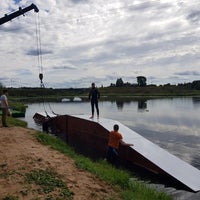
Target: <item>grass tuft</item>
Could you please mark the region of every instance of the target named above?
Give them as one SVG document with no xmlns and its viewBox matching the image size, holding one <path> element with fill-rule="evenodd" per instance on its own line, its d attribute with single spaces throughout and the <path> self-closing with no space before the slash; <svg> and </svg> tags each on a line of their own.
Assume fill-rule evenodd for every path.
<svg viewBox="0 0 200 200">
<path fill-rule="evenodd" d="M 62 180 L 58 178 L 58 174 L 54 171 L 51 169 L 44 170 L 39 169 L 33 170 L 25 175 L 26 179 L 26 180 L 28 183 L 29 184 L 33 184 L 37 185 L 41 187 L 41 191 L 40 192 L 47 194 L 57 191 L 56 192 L 60 193 L 57 195 L 64 197 L 61 199 L 69 199 L 69 200 L 73 199 L 73 193 L 67 188 L 65 184 Z M 51 194 L 50 196 L 52 196 Z"/>
<path fill-rule="evenodd" d="M 6 196 L 1 200 L 19 200 L 19 197 L 17 196 L 8 195 Z"/>
</svg>

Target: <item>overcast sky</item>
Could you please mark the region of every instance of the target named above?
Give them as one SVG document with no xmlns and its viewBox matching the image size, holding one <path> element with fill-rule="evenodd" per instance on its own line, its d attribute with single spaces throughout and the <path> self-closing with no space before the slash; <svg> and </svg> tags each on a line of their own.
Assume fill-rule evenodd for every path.
<svg viewBox="0 0 200 200">
<path fill-rule="evenodd" d="M 0 26 L 0 81 L 4 86 L 21 87 L 40 87 L 39 74 L 41 71 L 44 76 L 43 80 L 46 87 L 60 88 L 79 87 L 89 87 L 92 82 L 96 82 L 97 87 L 106 86 L 116 82 L 117 78 L 122 78 L 124 82 L 137 83 L 136 76 L 145 76 L 147 79 L 147 84 L 185 83 L 200 79 L 200 0 L 31 0 L 5 0 L 0 2 L 0 17 L 18 10 L 19 7 L 25 8 L 33 3 L 40 9 L 39 14 L 32 10 L 21 16 Z M 41 47 L 42 54 L 38 57 L 38 50 Z"/>
</svg>

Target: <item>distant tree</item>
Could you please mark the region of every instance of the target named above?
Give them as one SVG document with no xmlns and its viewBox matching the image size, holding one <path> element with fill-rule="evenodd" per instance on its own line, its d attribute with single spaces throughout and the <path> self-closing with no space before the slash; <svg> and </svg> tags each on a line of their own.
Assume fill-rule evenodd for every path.
<svg viewBox="0 0 200 200">
<path fill-rule="evenodd" d="M 115 87 L 116 86 L 113 82 L 112 84 L 111 82 L 110 87 Z"/>
<path fill-rule="evenodd" d="M 127 82 L 123 84 L 124 86 L 128 87 L 132 86 L 132 84 L 128 82 Z"/>
<path fill-rule="evenodd" d="M 165 84 L 163 85 L 165 86 L 171 86 L 171 84 L 169 83 Z"/>
<path fill-rule="evenodd" d="M 145 86 L 146 86 L 146 77 L 142 76 L 138 76 L 137 79 L 138 86 L 142 87 Z"/>
<path fill-rule="evenodd" d="M 193 81 L 191 85 L 192 88 L 195 89 L 200 89 L 200 80 L 195 80 L 197 81 Z"/>
<path fill-rule="evenodd" d="M 0 81 L 0 91 L 3 87 L 3 85 Z"/>
<path fill-rule="evenodd" d="M 120 79 L 117 79 L 116 83 L 116 87 L 122 87 L 124 84 L 123 80 L 121 79 L 123 78 L 118 78 Z"/>
</svg>

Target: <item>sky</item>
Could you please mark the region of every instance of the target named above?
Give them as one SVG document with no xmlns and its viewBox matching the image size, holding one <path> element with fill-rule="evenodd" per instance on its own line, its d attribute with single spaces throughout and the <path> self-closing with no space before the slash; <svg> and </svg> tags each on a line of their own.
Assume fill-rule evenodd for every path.
<svg viewBox="0 0 200 200">
<path fill-rule="evenodd" d="M 39 73 L 43 73 L 43 82 L 45 87 L 60 88 L 75 88 L 90 87 L 91 83 L 95 82 L 97 87 L 108 86 L 112 83 L 116 83 L 117 78 L 122 78 L 123 82 L 137 83 L 137 76 L 145 76 L 147 79 L 147 84 L 169 84 L 187 83 L 196 80 L 200 80 L 200 0 L 194 0 L 94 0 L 5 0 L 0 2 L 0 18 L 7 14 L 17 11 L 19 7 L 24 8 L 34 3 L 39 8 L 39 13 L 36 13 L 32 10 L 4 24 L 0 25 L 0 83 L 7 87 L 40 87 Z"/>
</svg>

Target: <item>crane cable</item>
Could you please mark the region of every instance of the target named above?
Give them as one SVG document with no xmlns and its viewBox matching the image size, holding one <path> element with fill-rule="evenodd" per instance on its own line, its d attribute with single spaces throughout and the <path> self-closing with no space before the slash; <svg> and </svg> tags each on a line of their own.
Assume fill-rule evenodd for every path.
<svg viewBox="0 0 200 200">
<path fill-rule="evenodd" d="M 38 62 L 39 72 L 40 86 L 44 92 L 45 86 L 43 82 L 43 63 L 42 54 L 41 41 L 40 26 L 39 13 L 37 13 L 36 16 L 35 25 L 36 29 L 36 33 L 37 47 L 37 52 Z M 45 102 L 44 93 L 42 92 L 43 105 L 44 109 L 45 112 L 48 117 L 49 117 L 49 116 L 46 110 L 45 106 Z M 52 109 L 50 105 L 50 103 L 48 103 L 49 107 L 51 111 L 54 115 L 59 115 L 55 113 Z"/>
<path fill-rule="evenodd" d="M 36 32 L 37 48 L 38 64 L 39 69 L 39 73 L 40 85 L 42 89 L 44 87 L 43 80 L 43 70 L 42 55 L 41 42 L 40 31 L 40 27 L 39 12 L 36 16 L 36 22 L 35 20 L 36 26 Z"/>
</svg>

